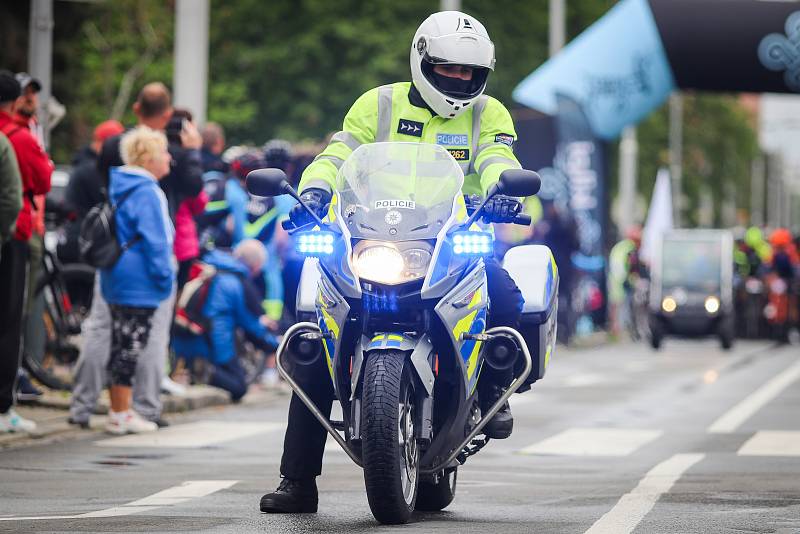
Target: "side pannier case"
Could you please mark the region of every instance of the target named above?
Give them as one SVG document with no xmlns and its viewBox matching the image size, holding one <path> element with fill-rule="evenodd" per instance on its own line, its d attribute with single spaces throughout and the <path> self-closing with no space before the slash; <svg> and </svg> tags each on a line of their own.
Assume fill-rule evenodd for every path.
<svg viewBox="0 0 800 534">
<path fill-rule="evenodd" d="M 519 288 L 524 299 L 524 304 L 520 325 L 520 330 L 531 353 L 533 368 L 524 385 L 519 388 L 518 392 L 526 391 L 534 382 L 543 377 L 555 347 L 557 322 L 557 312 L 559 277 L 557 267 L 552 253 L 548 247 L 543 245 L 525 245 L 512 248 L 506 253 L 503 265 Z M 523 370 L 519 365 L 517 372 Z"/>
</svg>

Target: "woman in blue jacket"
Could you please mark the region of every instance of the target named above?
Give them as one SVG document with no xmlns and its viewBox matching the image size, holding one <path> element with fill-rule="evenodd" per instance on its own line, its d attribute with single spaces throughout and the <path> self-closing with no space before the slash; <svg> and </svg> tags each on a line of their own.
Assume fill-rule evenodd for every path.
<svg viewBox="0 0 800 534">
<path fill-rule="evenodd" d="M 169 173 L 171 160 L 164 134 L 145 127 L 139 127 L 124 135 L 120 144 L 121 156 L 126 165 L 111 169 L 109 197 L 116 208 L 116 230 L 118 243 L 128 245 L 115 266 L 101 271 L 101 284 L 103 296 L 109 304 L 112 318 L 112 345 L 109 366 L 111 377 L 111 408 L 106 428 L 108 432 L 116 434 L 137 433 L 157 430 L 156 424 L 146 420 L 131 409 L 132 383 L 139 354 L 147 343 L 154 313 L 160 302 L 170 296 L 175 278 L 175 270 L 172 256 L 174 231 L 169 215 L 165 196 L 157 182 Z"/>
</svg>

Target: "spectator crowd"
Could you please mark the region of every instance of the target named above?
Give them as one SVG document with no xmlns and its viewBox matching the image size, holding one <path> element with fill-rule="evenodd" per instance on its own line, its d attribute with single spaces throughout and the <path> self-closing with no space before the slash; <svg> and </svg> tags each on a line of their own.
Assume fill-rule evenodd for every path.
<svg viewBox="0 0 800 534">
<path fill-rule="evenodd" d="M 109 236 L 120 251 L 114 262 L 97 266 L 91 306 L 81 326 L 80 354 L 74 367 L 69 422 L 87 429 L 102 390 L 109 388 L 110 408 L 105 430 L 117 434 L 147 432 L 168 424 L 162 417 L 161 392 L 180 393 L 189 383 L 202 382 L 227 390 L 234 402 L 242 398 L 255 379 L 273 387 L 279 381 L 272 358 L 281 331 L 292 321 L 293 298 L 303 260 L 292 255 L 289 239 L 281 225 L 293 203 L 283 198 L 250 197 L 243 183 L 249 170 L 277 166 L 296 178 L 313 156 L 296 155 L 288 142 L 272 140 L 261 147 L 226 147 L 224 130 L 215 122 L 196 127 L 191 111 L 173 107 L 169 88 L 156 81 L 142 87 L 132 107 L 137 123 L 127 129 L 116 120 L 106 120 L 95 127 L 91 141 L 74 155 L 62 204 L 50 207 L 65 215 L 55 255 L 62 264 L 87 262 L 92 245 L 86 229 L 104 207 L 114 220 Z M 0 364 L 0 431 L 33 431 L 36 424 L 17 415 L 14 404 L 42 394 L 21 369 L 29 323 L 42 322 L 41 313 L 28 314 L 42 263 L 45 228 L 45 196 L 50 190 L 54 166 L 47 155 L 36 116 L 40 83 L 28 75 L 1 71 L 0 76 L 0 237 L 2 244 L 0 287 L 4 304 L 0 333 L 5 351 Z M 261 353 L 263 365 L 242 364 L 241 353 Z"/>
</svg>

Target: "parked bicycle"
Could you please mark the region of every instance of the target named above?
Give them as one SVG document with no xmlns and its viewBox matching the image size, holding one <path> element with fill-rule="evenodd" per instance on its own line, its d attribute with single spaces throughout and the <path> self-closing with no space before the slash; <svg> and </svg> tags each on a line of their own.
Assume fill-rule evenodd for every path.
<svg viewBox="0 0 800 534">
<path fill-rule="evenodd" d="M 88 265 L 77 263 L 62 264 L 56 253 L 58 239 L 57 232 L 48 231 L 45 240 L 45 249 L 43 253 L 41 274 L 36 284 L 32 317 L 41 317 L 43 328 L 37 329 L 42 335 L 30 336 L 25 340 L 23 355 L 23 365 L 37 381 L 52 389 L 72 390 L 72 371 L 80 353 L 80 341 L 81 325 L 90 310 L 94 286 L 95 270 Z M 48 212 L 48 228 L 63 228 L 64 214 Z"/>
</svg>

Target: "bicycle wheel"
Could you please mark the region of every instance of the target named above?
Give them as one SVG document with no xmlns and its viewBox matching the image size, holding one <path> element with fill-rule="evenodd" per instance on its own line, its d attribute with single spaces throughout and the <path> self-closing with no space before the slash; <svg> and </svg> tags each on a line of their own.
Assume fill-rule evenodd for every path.
<svg viewBox="0 0 800 534">
<path fill-rule="evenodd" d="M 95 270 L 88 266 L 79 264 L 63 266 L 57 271 L 43 275 L 37 283 L 32 317 L 41 317 L 43 324 L 43 339 L 25 339 L 23 363 L 26 368 L 39 382 L 52 389 L 71 390 L 73 369 L 80 353 L 79 342 L 81 324 L 89 312 L 94 289 Z"/>
</svg>

